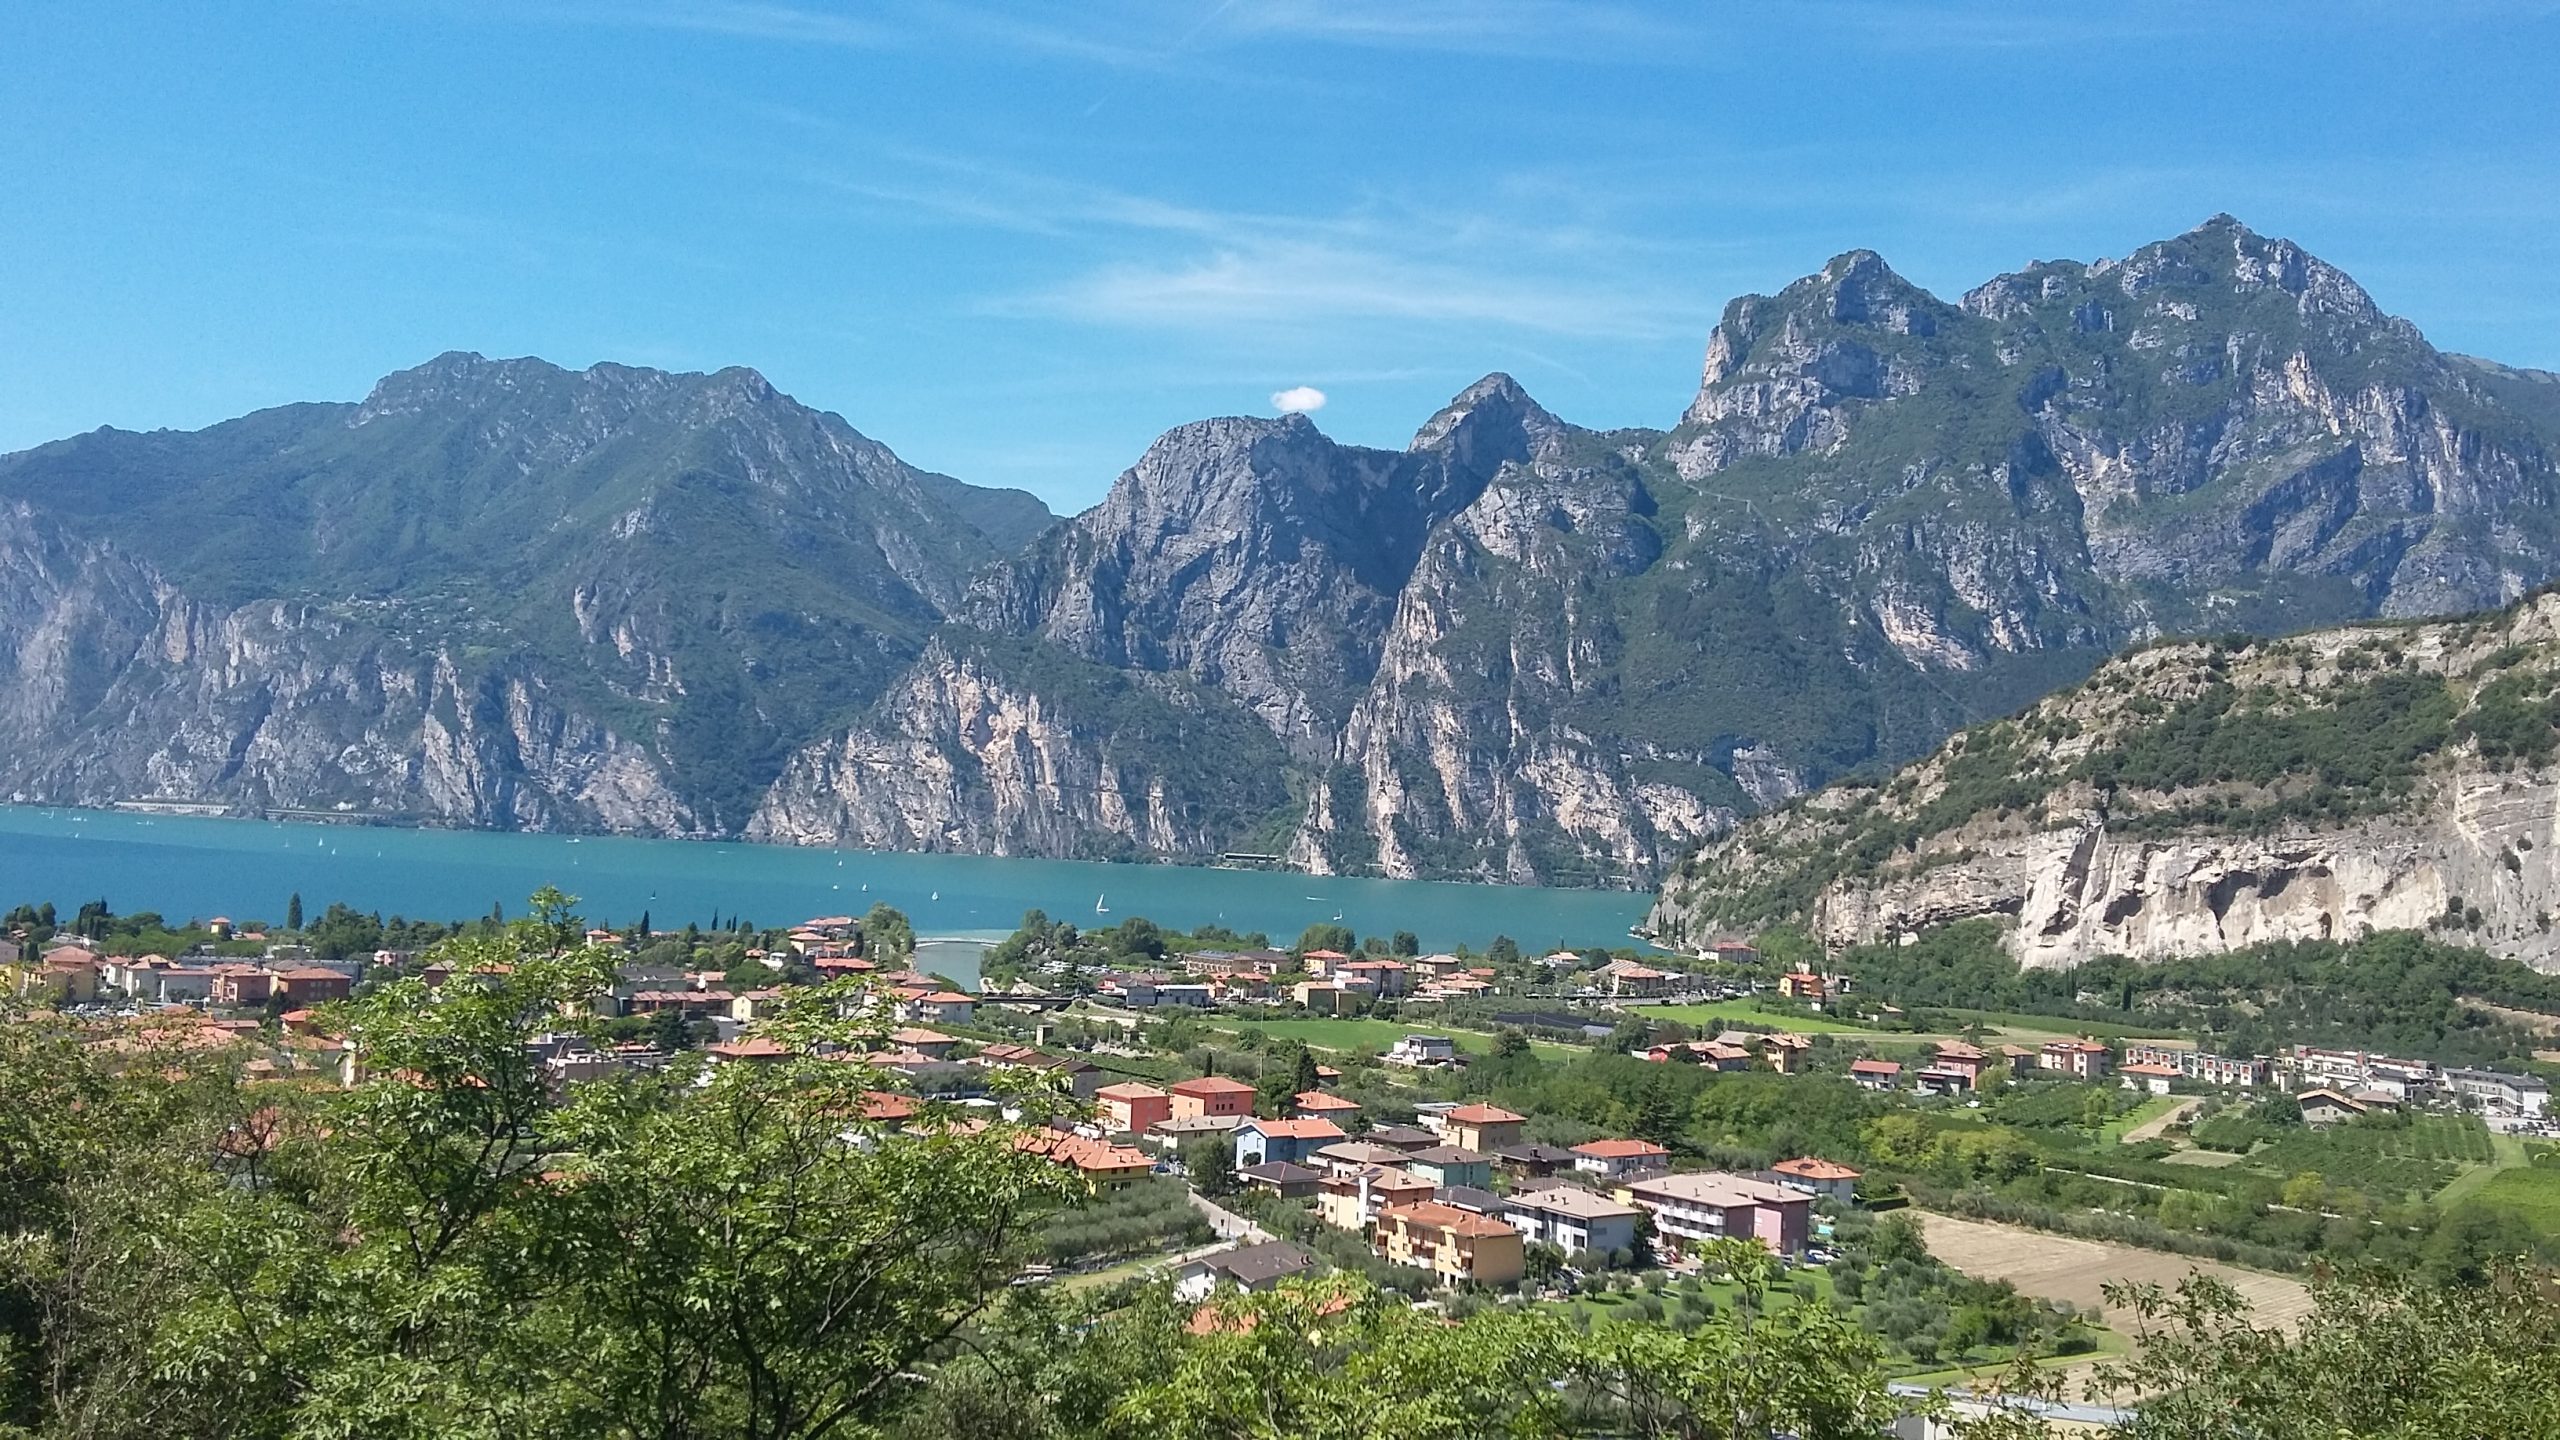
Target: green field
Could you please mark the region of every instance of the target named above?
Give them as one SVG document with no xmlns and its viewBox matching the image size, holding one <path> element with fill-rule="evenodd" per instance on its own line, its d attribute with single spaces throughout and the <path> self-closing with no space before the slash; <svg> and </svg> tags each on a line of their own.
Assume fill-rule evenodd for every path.
<svg viewBox="0 0 2560 1440">
<path fill-rule="evenodd" d="M 2014 1360 L 2014 1351 L 1987 1345 L 1958 1356 L 1943 1356 L 1923 1368 L 1905 1358 L 1889 1363 L 1893 1378 L 1934 1385 L 1952 1385 L 1979 1374 L 2002 1370 Z M 1538 1307 L 1568 1313 L 1578 1311 L 1596 1320 L 1645 1321 L 1646 1317 L 1636 1298 L 1641 1292 L 1605 1292 L 1600 1295 L 1579 1295 L 1564 1301 L 1538 1301 Z M 2080 1356 L 2041 1358 L 2034 1362 L 2037 1367 L 2086 1365 L 2098 1359 L 2124 1355 L 2130 1348 L 2123 1336 L 2100 1325 L 2088 1327 L 2097 1342 L 2096 1351 Z M 1699 1281 L 1695 1291 L 1682 1290 L 1690 1280 L 1674 1281 L 1674 1293 L 1660 1297 L 1669 1305 L 1689 1293 L 1709 1301 L 1719 1313 L 1726 1312 L 1738 1301 L 1738 1288 L 1726 1283 Z M 1815 1292 L 1812 1304 L 1830 1304 L 1836 1299 L 1832 1278 L 1826 1267 L 1809 1266 L 1795 1270 L 1788 1278 L 1810 1280 Z M 1768 1291 L 1762 1301 L 1774 1313 L 1802 1303 L 1788 1283 Z M 1862 1304 L 1851 1307 L 1852 1313 L 1863 1313 Z"/>
<path fill-rule="evenodd" d="M 1994 1029 L 2053 1038 L 2071 1038 L 2082 1035 L 2107 1040 L 2178 1038 L 2157 1026 L 2143 1027 L 2024 1013 L 1937 1007 L 1929 1007 L 1931 1015 L 1956 1017 Z"/>
<path fill-rule="evenodd" d="M 2467 1168 L 2433 1198 L 2439 1208 L 2449 1208 L 2479 1191 L 2500 1171 L 2523 1166 L 2529 1162 L 2524 1141 L 2511 1135 L 2495 1135 L 2490 1137 L 2492 1157 L 2488 1163 Z"/>
<path fill-rule="evenodd" d="M 2560 1238 L 2560 1169 L 2544 1165 L 2498 1170 L 2470 1193 L 2472 1200 L 2515 1215 L 2543 1235 Z"/>
<path fill-rule="evenodd" d="M 2100 1128 L 2100 1139 L 2105 1143 L 2121 1143 L 2128 1131 L 2168 1113 L 2187 1101 L 2190 1097 L 2170 1095 L 2146 1097 L 2139 1105 L 2110 1121 Z"/>
<path fill-rule="evenodd" d="M 1628 1007 L 1628 1013 L 1646 1018 L 1675 1021 L 1698 1027 L 1722 1027 L 1742 1023 L 1805 1034 L 1822 1033 L 1865 1035 L 1891 1034 L 1859 1025 L 1820 1016 L 1762 1011 L 1745 1000 L 1712 1004 L 1669 1005 Z"/>
<path fill-rule="evenodd" d="M 2279 1176 L 2315 1171 L 2333 1183 L 2351 1185 L 2382 1198 L 2430 1196 L 2445 1188 L 2468 1165 L 2490 1165 L 2496 1158 L 2488 1132 L 2477 1118 L 2451 1115 L 2417 1115 L 2400 1124 L 2352 1123 L 2324 1131 L 2288 1131 L 2273 1143 L 2260 1145 L 2247 1156 L 2248 1166 Z"/>
<path fill-rule="evenodd" d="M 1308 1019 L 1258 1020 L 1219 1024 L 1212 1027 L 1238 1034 L 1249 1028 L 1277 1038 L 1296 1040 L 1308 1046 L 1338 1052 L 1383 1052 L 1406 1034 L 1444 1035 L 1467 1053 L 1482 1054 L 1491 1052 L 1493 1036 L 1479 1032 L 1369 1018 L 1312 1018 Z M 1531 1041 L 1534 1051 L 1550 1059 L 1580 1053 L 1573 1047 L 1542 1040 Z"/>
</svg>

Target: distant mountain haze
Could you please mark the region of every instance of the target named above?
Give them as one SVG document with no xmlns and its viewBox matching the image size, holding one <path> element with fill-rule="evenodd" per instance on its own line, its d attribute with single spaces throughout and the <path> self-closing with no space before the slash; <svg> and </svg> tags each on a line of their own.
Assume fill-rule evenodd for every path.
<svg viewBox="0 0 2560 1440">
<path fill-rule="evenodd" d="M 741 369 L 706 376 L 449 355 L 383 380 L 363 403 L 284 406 L 194 433 L 96 431 L 0 461 L 0 797 L 87 805 L 147 798 L 485 827 L 685 834 L 998 854 L 1193 860 L 1249 849 L 1320 871 L 1643 885 L 1743 816 L 1838 776 L 1924 755 L 1953 731 L 2075 682 L 2130 641 L 2484 609 L 2552 577 L 2560 550 L 2560 379 L 2439 352 L 2333 267 L 2221 217 L 2117 261 L 2039 263 L 1946 303 L 1855 251 L 1778 293 L 1732 301 L 1709 339 L 1698 397 L 1668 430 L 1585 431 L 1551 415 L 1505 375 L 1470 385 L 1397 452 L 1334 443 L 1305 416 L 1206 419 L 1166 433 L 1090 512 L 1059 523 L 1035 498 L 930 474 Z"/>
</svg>

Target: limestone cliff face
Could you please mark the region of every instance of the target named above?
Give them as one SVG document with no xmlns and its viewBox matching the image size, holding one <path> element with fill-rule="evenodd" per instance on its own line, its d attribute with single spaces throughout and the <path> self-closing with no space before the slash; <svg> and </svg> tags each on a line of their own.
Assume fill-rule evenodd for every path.
<svg viewBox="0 0 2560 1440">
<path fill-rule="evenodd" d="M 1831 946 L 1888 941 L 1977 916 L 2010 919 L 2010 949 L 2027 965 L 2071 965 L 2101 954 L 2160 956 L 2214 952 L 2269 940 L 2349 939 L 2373 930 L 2436 927 L 2543 969 L 2560 969 L 2560 763 L 2554 763 L 2560 677 L 2560 596 L 2545 594 L 2505 612 L 2452 622 L 2325 631 L 2240 649 L 2176 644 L 2132 654 L 2013 721 L 1969 732 L 1881 787 L 1842 787 L 1754 821 L 1701 852 L 1665 890 L 1649 924 L 1665 938 L 1694 943 L 1725 927 L 1799 918 Z M 2165 761 L 2177 784 L 2139 790 L 2113 783 L 2125 753 L 2149 776 Z"/>
<path fill-rule="evenodd" d="M 270 601 L 229 608 L 194 600 L 143 564 L 102 543 L 71 540 L 16 505 L 0 513 L 0 793 L 13 800 L 84 804 L 175 800 L 258 812 L 309 810 L 455 826 L 687 833 L 694 825 L 654 759 L 595 719 L 551 698 L 538 675 L 491 670 L 466 676 L 450 655 L 412 656 L 376 632 L 308 607 Z"/>
<path fill-rule="evenodd" d="M 1090 662 L 1140 672 L 1184 674 L 1244 704 L 1300 759 L 1321 762 L 1334 750 L 1346 712 L 1372 677 L 1386 628 L 1433 529 L 1473 500 L 1496 469 L 1564 429 L 1505 377 L 1495 375 L 1462 395 L 1403 453 L 1336 444 L 1304 417 L 1208 419 L 1167 432 L 1114 486 L 1105 500 L 983 583 L 968 618 L 990 630 L 1034 633 Z"/>
<path fill-rule="evenodd" d="M 881 689 L 958 600 L 970 574 L 1046 525 L 1039 502 L 916 471 L 836 417 L 800 406 L 745 368 L 693 376 L 607 364 L 579 370 L 454 353 L 382 379 L 362 403 L 283 406 L 192 433 L 98 431 L 0 459 L 0 504 L 11 518 L 0 544 L 0 652 L 16 657 L 23 689 L 7 699 L 0 793 L 53 802 L 172 800 L 258 810 L 313 808 L 397 820 L 482 826 L 737 834 L 793 748 Z"/>
<path fill-rule="evenodd" d="M 2448 903 L 2480 911 L 2480 925 L 2460 931 L 2465 939 L 2547 970 L 2560 970 L 2560 944 L 2549 923 L 2560 910 L 2560 869 L 2543 862 L 2509 869 L 2506 856 L 2530 857 L 2560 840 L 2560 772 L 2447 780 L 2414 812 L 2344 827 L 2264 835 L 2164 838 L 2112 836 L 2096 817 L 2082 817 L 2081 828 L 1992 840 L 1972 857 L 1917 878 L 1843 889 L 1825 898 L 1814 927 L 1828 943 L 1843 945 L 1922 932 L 1941 924 L 1986 915 L 2015 917 L 2012 950 L 2028 966 L 2066 966 L 2106 954 L 2154 957 L 2217 952 L 2272 940 L 2341 940 L 2384 929 L 2429 929 L 2445 922 Z"/>
<path fill-rule="evenodd" d="M 1068 685 L 1033 686 L 1008 673 L 1002 658 L 971 650 L 958 636 L 935 640 L 858 728 L 796 754 L 748 828 L 748 838 L 798 844 L 1081 858 L 1196 858 L 1228 848 L 1237 822 L 1283 802 L 1277 747 L 1217 731 L 1217 702 L 1177 682 L 1142 682 L 1143 695 L 1100 696 Z M 1167 768 L 1162 722 L 1191 725 L 1196 764 Z M 1201 767 L 1246 766 L 1264 767 L 1204 779 Z M 1218 792 L 1224 785 L 1242 785 L 1248 797 L 1236 802 Z M 1134 703 L 1148 712 L 1124 729 Z"/>
<path fill-rule="evenodd" d="M 1460 874 L 1525 883 L 1566 878 L 1612 883 L 1654 872 L 1698 840 L 1731 824 L 1735 811 L 1646 771 L 1714 772 L 1706 755 L 1667 756 L 1659 745 L 1631 746 L 1607 711 L 1617 677 L 1619 602 L 1611 587 L 1653 566 L 1664 547 L 1646 518 L 1655 507 L 1631 464 L 1537 412 L 1521 456 L 1505 460 L 1475 499 L 1433 532 L 1407 582 L 1369 687 L 1351 710 L 1337 750 L 1345 773 L 1301 825 L 1290 854 L 1309 869 L 1329 870 L 1345 855 L 1369 860 L 1385 875 Z M 1503 380 L 1469 390 L 1416 435 L 1416 452 L 1470 431 L 1478 408 L 1499 403 L 1519 414 L 1527 399 Z"/>
</svg>

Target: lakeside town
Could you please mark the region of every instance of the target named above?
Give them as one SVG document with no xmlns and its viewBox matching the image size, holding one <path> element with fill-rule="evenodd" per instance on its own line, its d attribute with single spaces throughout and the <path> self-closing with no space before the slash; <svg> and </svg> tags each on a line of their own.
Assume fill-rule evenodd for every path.
<svg viewBox="0 0 2560 1440">
<path fill-rule="evenodd" d="M 611 985 L 524 1050 L 552 1101 L 613 1078 L 831 1057 L 865 1066 L 864 1121 L 874 1135 L 1014 1124 L 1017 1146 L 1070 1176 L 1085 1200 L 1048 1234 L 1020 1283 L 1085 1286 L 1166 1282 L 1212 1326 L 1216 1299 L 1341 1269 L 1451 1315 L 1514 1305 L 1693 1325 L 1720 1306 L 1834 1306 L 1872 1330 L 1907 1378 L 1955 1385 L 2017 1352 L 2064 1371 L 2124 1350 L 2091 1268 L 2057 1282 L 2028 1263 L 2063 1246 L 2104 1245 L 2101 1269 L 2143 1254 L 2265 1280 L 2298 1300 L 2297 1274 L 2322 1258 L 2391 1258 L 2457 1270 L 2507 1246 L 2554 1243 L 2537 1203 L 2560 1168 L 2560 1131 L 2544 1076 L 2310 1042 L 2245 1056 L 2215 1052 L 2189 1034 L 1896 1004 L 1847 967 L 1796 967 L 1737 937 L 1684 957 L 1594 950 L 1422 952 L 1417 940 L 1316 926 L 1289 947 L 1215 931 L 1181 936 L 1139 918 L 1088 931 L 1037 915 L 986 955 L 978 991 L 915 968 L 913 928 L 887 906 L 766 931 L 590 927 L 577 938 L 611 958 Z M 374 922 L 338 906 L 310 927 L 115 916 L 101 904 L 63 924 L 37 908 L 12 914 L 11 994 L 74 1021 L 100 1050 L 227 1056 L 253 1084 L 355 1086 L 371 1062 L 338 1013 L 356 995 L 411 981 L 433 993 L 490 979 L 444 962 L 433 940 L 473 929 Z M 867 1024 L 861 1048 L 804 1041 L 793 1021 L 813 1003 Z M 1745 1294 L 1718 1256 L 1735 1240 L 1767 1252 L 1776 1289 Z M 2521 1176 L 2526 1204 L 2484 1209 Z"/>
</svg>

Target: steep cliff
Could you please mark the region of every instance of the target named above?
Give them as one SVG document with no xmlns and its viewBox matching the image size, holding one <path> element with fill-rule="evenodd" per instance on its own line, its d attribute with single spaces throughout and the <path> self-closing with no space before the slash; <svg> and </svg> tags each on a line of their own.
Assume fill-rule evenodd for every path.
<svg viewBox="0 0 2560 1440">
<path fill-rule="evenodd" d="M 1231 700 L 1184 676 L 1122 671 L 1066 656 L 1036 642 L 953 628 L 934 638 L 924 654 L 852 729 L 796 754 L 748 828 L 748 838 L 796 843 L 1099 859 L 1208 858 L 1257 838 L 1253 831 L 1287 806 L 1286 753 L 1275 736 Z"/>
<path fill-rule="evenodd" d="M 0 512 L 0 640 L 0 793 L 10 799 L 106 805 L 124 801 L 213 802 L 257 811 L 308 810 L 502 828 L 595 828 L 685 834 L 695 823 L 654 757 L 587 715 L 561 705 L 537 676 L 495 665 L 466 674 L 449 650 L 418 653 L 365 625 L 297 603 L 257 601 L 232 609 L 198 602 L 114 547 L 49 534 L 19 505 Z"/>
<path fill-rule="evenodd" d="M 1694 943 L 1731 929 L 1798 920 L 1834 946 L 1893 939 L 1964 919 L 2004 916 L 2012 950 L 2025 965 L 2069 965 L 2103 954 L 2146 956 L 2208 953 L 2275 939 L 2345 939 L 2378 929 L 2437 928 L 2546 970 L 2560 963 L 2560 596 L 2546 593 L 2499 612 L 2450 621 L 2321 630 L 2281 640 L 2168 643 L 2133 652 L 2014 718 L 1969 730 L 1881 786 L 1841 786 L 1747 823 L 1682 866 L 1647 922 L 1666 943 Z"/>
<path fill-rule="evenodd" d="M 540 363 L 453 355 L 384 379 L 360 405 L 294 405 L 193 433 L 102 431 L 0 459 L 0 647 L 16 667 L 17 693 L 1 704 L 0 793 L 57 802 L 174 799 L 248 809 L 311 808 L 450 824 L 728 834 L 742 825 L 793 749 L 878 695 L 957 600 L 968 575 L 1048 521 L 1037 501 L 918 472 L 834 417 L 802 408 L 746 370 L 687 376 L 609 365 L 575 373 Z"/>
</svg>

